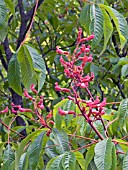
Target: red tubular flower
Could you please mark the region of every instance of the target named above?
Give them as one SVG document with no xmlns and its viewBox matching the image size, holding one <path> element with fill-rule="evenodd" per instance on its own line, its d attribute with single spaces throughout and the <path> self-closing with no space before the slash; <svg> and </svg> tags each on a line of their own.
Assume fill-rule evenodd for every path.
<svg viewBox="0 0 128 170">
<path fill-rule="evenodd" d="M 45 120 L 41 117 L 40 116 L 40 121 L 41 125 L 46 126 L 46 124 Z"/>
<path fill-rule="evenodd" d="M 19 111 L 22 112 L 32 112 L 32 110 L 30 109 L 23 108 L 19 108 Z"/>
<path fill-rule="evenodd" d="M 55 122 L 51 120 L 50 119 L 49 124 L 54 125 Z"/>
<path fill-rule="evenodd" d="M 35 85 L 33 83 L 30 87 L 30 88 L 32 91 L 33 92 L 37 95 L 38 93 L 36 89 L 35 91 Z"/>
<path fill-rule="evenodd" d="M 70 92 L 70 89 L 65 88 L 61 88 L 61 91 L 64 92 Z"/>
<path fill-rule="evenodd" d="M 12 107 L 11 111 L 14 115 L 15 114 L 18 112 L 13 108 Z"/>
<path fill-rule="evenodd" d="M 49 119 L 53 117 L 53 116 L 50 112 L 46 117 L 46 119 Z"/>
<path fill-rule="evenodd" d="M 29 95 L 26 89 L 24 91 L 24 97 L 25 97 L 30 100 L 33 100 L 32 96 Z"/>
<path fill-rule="evenodd" d="M 68 113 L 68 111 L 65 111 L 60 108 L 58 108 L 59 113 L 58 111 L 58 113 L 62 116 L 69 114 Z"/>
<path fill-rule="evenodd" d="M 76 115 L 76 113 L 74 111 L 70 110 L 69 109 L 68 114 L 71 114 Z"/>
<path fill-rule="evenodd" d="M 48 138 L 51 132 L 51 130 L 48 130 L 46 133 L 47 137 L 48 135 Z"/>
<path fill-rule="evenodd" d="M 58 84 L 58 82 L 56 82 L 55 85 L 55 90 L 57 91 L 61 91 L 61 89 Z"/>
<path fill-rule="evenodd" d="M 37 105 L 38 108 L 43 109 L 44 109 L 44 105 L 43 104 L 39 105 L 41 104 Z"/>
<path fill-rule="evenodd" d="M 0 115 L 1 114 L 7 113 L 9 109 L 8 110 L 8 106 L 6 106 L 6 108 L 4 110 L 0 111 Z"/>
</svg>

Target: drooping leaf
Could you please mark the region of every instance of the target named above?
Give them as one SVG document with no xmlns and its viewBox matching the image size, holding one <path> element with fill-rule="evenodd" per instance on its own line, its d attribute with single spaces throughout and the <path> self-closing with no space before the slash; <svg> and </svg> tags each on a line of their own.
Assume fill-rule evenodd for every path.
<svg viewBox="0 0 128 170">
<path fill-rule="evenodd" d="M 103 18 L 104 22 L 103 20 L 103 27 L 104 41 L 104 45 L 103 49 L 101 53 L 102 54 L 106 48 L 107 44 L 109 40 L 112 35 L 113 30 L 113 26 L 111 22 L 111 20 L 108 14 L 105 10 L 106 9 L 102 8 Z"/>
<path fill-rule="evenodd" d="M 30 134 L 24 139 L 23 139 L 15 153 L 15 169 L 18 170 L 19 170 L 19 162 L 22 155 L 23 153 L 24 155 L 26 145 L 28 144 L 28 141 L 29 143 L 31 139 L 32 141 L 33 136 L 34 138 L 36 134 L 37 135 L 42 132 L 42 130 L 38 130 Z"/>
<path fill-rule="evenodd" d="M 90 31 L 91 35 L 93 32 L 95 37 L 93 40 L 91 46 L 93 48 L 97 46 L 101 40 L 101 39 L 103 35 L 103 15 L 101 10 L 98 5 L 92 4 L 90 8 L 90 19 L 91 17 Z"/>
<path fill-rule="evenodd" d="M 114 23 L 116 27 L 117 31 L 119 35 L 121 46 L 121 48 L 123 48 L 127 40 L 128 36 L 128 28 L 127 23 L 125 19 L 119 12 L 112 8 L 106 5 L 100 4 L 100 7 L 106 9 L 104 10 L 108 10 L 107 11 L 113 20 Z"/>
<path fill-rule="evenodd" d="M 43 59 L 39 54 L 36 49 L 35 49 L 32 47 L 28 45 L 26 45 L 27 48 L 30 54 L 33 61 L 35 71 L 37 72 L 38 87 L 38 91 L 40 91 L 45 81 L 46 75 L 46 70 L 45 63 Z"/>
<path fill-rule="evenodd" d="M 87 4 L 82 10 L 80 16 L 80 22 L 83 27 L 84 27 L 88 34 L 90 34 L 89 30 L 90 20 L 90 4 Z"/>
<path fill-rule="evenodd" d="M 3 22 L 0 26 L 0 41 L 4 41 L 4 40 L 6 37 L 8 31 L 8 27 L 7 22 Z"/>
<path fill-rule="evenodd" d="M 85 161 L 85 170 L 87 170 L 88 166 L 93 158 L 94 156 L 94 149 L 95 145 L 92 145 L 88 150 L 86 154 Z"/>
<path fill-rule="evenodd" d="M 128 168 L 128 152 L 126 152 L 124 156 L 123 163 L 123 170 L 127 170 Z"/>
<path fill-rule="evenodd" d="M 123 100 L 120 104 L 120 106 L 118 112 L 119 116 L 119 120 L 120 128 L 122 129 L 126 120 L 126 118 L 128 115 L 128 99 Z"/>
<path fill-rule="evenodd" d="M 25 88 L 29 89 L 31 84 L 33 84 L 34 80 L 33 81 L 34 73 L 34 65 L 31 57 L 27 48 L 25 48 L 27 47 L 23 45 L 19 50 L 18 53 L 18 61 L 20 65 L 21 69 L 21 74 L 22 82 L 25 87 Z"/>
<path fill-rule="evenodd" d="M 21 72 L 19 63 L 17 59 L 17 54 L 13 54 L 13 55 L 9 63 L 8 70 L 8 79 L 9 85 L 14 91 L 20 95 L 22 95 L 21 80 Z"/>
<path fill-rule="evenodd" d="M 103 140 L 96 144 L 95 148 L 95 152 L 94 161 L 98 170 L 110 170 L 112 163 L 112 143 L 110 138 L 108 139 Z"/>
<path fill-rule="evenodd" d="M 76 160 L 81 168 L 83 170 L 85 170 L 85 160 L 83 154 L 79 152 L 74 152 L 76 159 Z"/>
<path fill-rule="evenodd" d="M 56 129 L 53 129 L 52 133 L 50 134 L 50 138 L 46 146 L 46 154 L 51 158 L 55 157 L 56 156 L 64 153 L 70 150 L 69 147 L 68 141 L 68 137 L 66 133 L 64 131 L 60 131 Z"/>
<path fill-rule="evenodd" d="M 7 14 L 6 9 L 6 7 L 4 1 L 0 1 L 0 26 L 4 25 L 2 24 L 5 23 Z"/>
<path fill-rule="evenodd" d="M 63 170 L 75 170 L 76 158 L 74 153 L 72 152 L 66 152 L 64 155 L 63 160 L 62 158 L 62 162 Z"/>
<path fill-rule="evenodd" d="M 15 159 L 15 155 L 14 152 L 11 147 L 9 143 L 6 147 L 6 149 L 4 153 L 4 163 L 1 170 L 10 170 L 10 167 L 12 163 Z"/>
<path fill-rule="evenodd" d="M 24 153 L 21 157 L 19 163 L 19 170 L 28 170 L 28 163 L 29 165 L 28 158 L 28 153 Z"/>
<path fill-rule="evenodd" d="M 66 133 L 64 131 L 60 131 L 56 129 L 53 129 L 54 140 L 57 145 L 58 143 L 59 148 L 57 149 L 61 150 L 62 153 L 65 153 L 63 152 L 69 151 L 68 137 Z"/>
<path fill-rule="evenodd" d="M 112 142 L 112 165 L 110 170 L 116 170 L 117 166 L 117 158 L 115 146 Z"/>
<path fill-rule="evenodd" d="M 40 135 L 37 136 L 37 137 L 30 146 L 28 150 L 29 164 L 29 169 L 34 170 L 35 170 L 38 164 L 39 159 L 42 148 L 43 139 L 45 132 L 44 130 Z"/>
</svg>

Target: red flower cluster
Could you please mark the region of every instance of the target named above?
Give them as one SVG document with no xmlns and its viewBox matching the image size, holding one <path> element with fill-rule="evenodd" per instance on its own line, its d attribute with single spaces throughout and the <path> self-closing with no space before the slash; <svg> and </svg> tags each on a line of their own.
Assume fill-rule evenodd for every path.
<svg viewBox="0 0 128 170">
<path fill-rule="evenodd" d="M 82 33 L 82 29 L 80 27 L 79 29 L 76 48 L 74 51 L 73 55 L 70 55 L 69 52 L 61 50 L 57 45 L 56 53 L 61 54 L 68 55 L 68 58 L 70 58 L 70 61 L 68 62 L 65 61 L 61 55 L 60 60 L 61 63 L 64 67 L 64 72 L 67 77 L 73 79 L 74 83 L 78 86 L 82 88 L 86 88 L 84 87 L 88 86 L 88 82 L 92 81 L 94 77 L 94 75 L 92 72 L 90 77 L 89 75 L 88 75 L 84 77 L 84 75 L 83 71 L 84 67 L 87 62 L 92 62 L 92 58 L 93 59 L 91 54 L 89 54 L 90 50 L 90 45 L 80 44 L 86 41 L 92 40 L 94 37 L 94 35 L 92 35 L 86 38 L 81 38 Z M 58 86 L 59 88 L 58 84 L 55 87 L 55 88 L 57 91 L 62 91 L 65 89 L 57 88 Z M 80 65 L 76 65 L 76 62 L 81 62 L 81 64 Z M 66 91 L 67 92 L 68 92 L 67 88 Z"/>
<path fill-rule="evenodd" d="M 61 50 L 57 45 L 56 50 L 57 53 L 62 55 L 66 55 L 69 60 L 68 62 L 64 60 L 62 56 L 60 56 L 60 62 L 63 67 L 64 65 L 64 72 L 66 76 L 67 77 L 72 79 L 71 88 L 71 90 L 67 88 L 61 88 L 56 81 L 55 86 L 55 90 L 58 91 L 63 92 L 67 92 L 71 94 L 71 96 L 68 96 L 68 99 L 73 101 L 75 104 L 79 105 L 79 109 L 81 107 L 81 112 L 84 114 L 82 115 L 86 114 L 88 118 L 93 115 L 94 117 L 101 116 L 105 113 L 104 108 L 105 105 L 106 107 L 106 99 L 103 100 L 103 102 L 100 102 L 99 98 L 97 95 L 96 100 L 94 100 L 88 88 L 89 82 L 93 81 L 94 79 L 94 73 L 88 74 L 85 77 L 84 72 L 84 68 L 86 63 L 88 62 L 92 62 L 93 59 L 91 54 L 90 53 L 90 45 L 86 45 L 85 42 L 89 41 L 93 39 L 94 39 L 94 34 L 91 35 L 86 38 L 82 38 L 82 30 L 83 29 L 79 28 L 77 41 L 76 42 L 76 47 L 72 55 L 69 52 Z M 90 99 L 89 101 L 83 100 L 81 100 L 78 92 L 77 91 L 77 87 L 84 88 L 85 88 L 90 97 Z M 60 108 L 59 107 L 58 112 L 59 114 L 63 116 L 63 115 L 72 114 L 76 115 L 77 114 L 73 111 L 65 111 Z M 81 103 L 86 103 L 86 108 L 85 106 L 80 106 L 79 104 Z"/>
</svg>

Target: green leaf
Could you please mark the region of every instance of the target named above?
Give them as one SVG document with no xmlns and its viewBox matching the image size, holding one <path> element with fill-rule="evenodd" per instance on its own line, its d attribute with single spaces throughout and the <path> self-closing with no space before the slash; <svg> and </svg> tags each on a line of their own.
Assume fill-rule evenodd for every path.
<svg viewBox="0 0 128 170">
<path fill-rule="evenodd" d="M 71 110 L 75 111 L 75 105 L 73 101 L 71 100 L 70 100 L 66 101 L 66 102 L 63 106 L 63 110 L 67 111 Z M 64 117 L 64 121 L 67 128 L 69 126 L 72 119 L 73 119 L 73 115 L 65 115 Z"/>
<path fill-rule="evenodd" d="M 21 75 L 20 77 L 21 72 L 19 63 L 17 59 L 17 55 L 16 53 L 14 54 L 13 55 L 9 63 L 8 70 L 8 79 L 9 85 L 14 91 L 20 95 L 22 95 L 21 80 Z"/>
<path fill-rule="evenodd" d="M 63 116 L 62 117 L 59 113 L 58 115 L 58 108 L 63 108 L 63 107 L 68 100 L 69 99 L 65 99 L 55 105 L 53 111 L 53 115 L 55 122 L 55 126 L 57 129 L 61 129 Z"/>
<path fill-rule="evenodd" d="M 13 3 L 12 0 L 4 0 L 7 6 L 13 15 L 15 14 L 15 8 Z"/>
<path fill-rule="evenodd" d="M 103 35 L 103 15 L 101 10 L 98 5 L 92 4 L 90 10 L 90 16 L 91 20 L 90 29 L 91 34 L 94 33 L 95 37 L 92 42 L 91 47 L 93 48 L 97 46 L 101 40 L 101 39 Z"/>
<path fill-rule="evenodd" d="M 95 148 L 95 152 L 94 161 L 98 170 L 110 170 L 112 163 L 112 144 L 111 139 L 107 139 L 103 140 L 100 142 L 96 144 Z"/>
<path fill-rule="evenodd" d="M 83 170 L 87 170 L 88 166 L 93 158 L 94 156 L 94 149 L 95 145 L 92 145 L 88 150 L 86 154 L 85 161 L 85 169 Z"/>
<path fill-rule="evenodd" d="M 46 167 L 46 170 L 63 170 L 62 167 L 62 161 L 64 154 L 62 154 L 54 158 L 49 161 Z"/>
<path fill-rule="evenodd" d="M 91 32 L 89 32 L 90 18 L 90 4 L 87 4 L 83 9 L 81 12 L 80 17 L 80 24 L 84 27 L 88 34 Z"/>
<path fill-rule="evenodd" d="M 19 163 L 19 170 L 28 170 L 29 161 L 28 160 L 28 153 L 24 153 L 21 157 Z"/>
<path fill-rule="evenodd" d="M 30 85 L 33 84 L 34 80 L 33 81 L 34 73 L 34 67 L 32 59 L 27 48 L 25 48 L 27 47 L 23 45 L 19 50 L 18 53 L 18 60 L 21 67 L 21 74 L 22 82 L 25 87 L 25 88 L 30 89 Z"/>
<path fill-rule="evenodd" d="M 44 131 L 39 135 L 37 137 L 30 146 L 28 150 L 29 162 L 29 169 L 34 170 L 35 170 L 38 164 L 39 159 L 42 148 L 43 139 L 44 137 L 45 131 Z"/>
<path fill-rule="evenodd" d="M 106 5 L 100 4 L 100 7 L 106 9 L 104 10 L 108 10 L 107 11 L 113 20 L 114 23 L 116 27 L 117 31 L 119 35 L 121 46 L 121 48 L 123 48 L 126 42 L 126 40 L 128 37 L 128 28 L 127 23 L 125 19 L 119 12 L 112 8 Z"/>
<path fill-rule="evenodd" d="M 0 3 L 0 26 L 4 24 L 2 23 L 5 23 L 7 14 L 5 4 L 2 0 Z"/>
<path fill-rule="evenodd" d="M 116 151 L 114 143 L 112 143 L 112 165 L 110 170 L 116 170 L 117 166 L 117 158 Z"/>
<path fill-rule="evenodd" d="M 91 64 L 90 71 L 94 73 L 95 76 L 97 76 L 99 72 L 99 67 L 97 65 L 93 64 Z"/>
<path fill-rule="evenodd" d="M 1 170 L 10 170 L 10 167 L 12 163 L 15 159 L 15 157 L 14 152 L 9 144 L 6 146 L 6 150 L 4 152 L 4 163 Z"/>
<path fill-rule="evenodd" d="M 83 154 L 79 152 L 74 152 L 76 159 L 82 170 L 85 170 L 85 160 Z"/>
<path fill-rule="evenodd" d="M 52 133 L 50 134 L 50 138 L 46 146 L 46 152 L 49 157 L 52 158 L 56 156 L 64 153 L 70 150 L 69 147 L 68 141 L 68 137 L 66 133 L 64 131 L 60 131 L 56 129 L 53 129 Z"/>
<path fill-rule="evenodd" d="M 32 47 L 28 45 L 26 45 L 27 48 L 33 61 L 34 66 L 35 70 L 37 73 L 38 87 L 38 93 L 40 91 L 45 81 L 46 77 L 46 70 L 45 63 L 43 59 L 39 54 L 37 51 L 38 50 L 36 50 Z"/>
<path fill-rule="evenodd" d="M 31 139 L 32 141 L 33 136 L 34 138 L 36 134 L 37 135 L 42 132 L 42 130 L 38 130 L 30 134 L 24 139 L 23 139 L 18 148 L 16 152 L 15 153 L 15 169 L 18 170 L 19 170 L 19 163 L 21 155 L 26 151 L 24 150 L 26 146 L 28 143 L 28 141 L 29 143 Z"/>
<path fill-rule="evenodd" d="M 74 153 L 72 152 L 66 152 L 64 155 L 63 160 L 62 158 L 62 162 L 63 170 L 75 170 L 76 158 Z"/>
<path fill-rule="evenodd" d="M 128 170 L 128 152 L 126 152 L 124 156 L 123 163 L 123 170 Z"/>
<path fill-rule="evenodd" d="M 4 40 L 6 37 L 8 31 L 8 27 L 7 22 L 3 22 L 1 26 L 0 24 L 0 40 L 3 41 L 4 41 Z"/>
<path fill-rule="evenodd" d="M 52 139 L 53 139 L 55 144 L 59 146 L 56 147 L 61 151 L 61 153 L 67 152 L 65 151 L 69 151 L 68 137 L 66 133 L 64 131 L 60 131 L 56 129 L 53 129 L 52 133 L 53 137 Z"/>
<path fill-rule="evenodd" d="M 108 14 L 105 10 L 104 8 L 100 9 L 102 10 L 104 22 L 103 20 L 103 26 L 104 40 L 104 45 L 103 49 L 101 53 L 102 54 L 106 48 L 108 42 L 112 34 L 113 30 L 113 26 L 111 22 L 111 20 Z"/>
<path fill-rule="evenodd" d="M 123 129 L 126 119 L 126 118 L 128 115 L 128 99 L 124 99 L 126 100 L 121 101 L 119 108 L 118 115 L 119 113 L 119 120 L 120 128 Z"/>
<path fill-rule="evenodd" d="M 121 75 L 124 77 L 128 75 L 128 64 L 127 64 L 123 66 L 121 71 Z"/>
<path fill-rule="evenodd" d="M 118 64 L 123 66 L 124 65 L 128 64 L 128 58 L 124 57 L 122 57 L 122 59 L 121 57 L 118 63 Z"/>
</svg>

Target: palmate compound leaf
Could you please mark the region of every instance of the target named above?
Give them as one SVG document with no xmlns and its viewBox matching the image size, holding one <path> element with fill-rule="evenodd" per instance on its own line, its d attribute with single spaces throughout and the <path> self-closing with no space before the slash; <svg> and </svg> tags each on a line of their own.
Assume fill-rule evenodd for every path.
<svg viewBox="0 0 128 170">
<path fill-rule="evenodd" d="M 55 157 L 51 159 L 48 163 L 46 167 L 46 170 L 75 170 L 76 160 L 75 154 L 72 152 L 65 152 L 65 153 Z"/>
<path fill-rule="evenodd" d="M 94 33 L 95 37 L 92 42 L 91 47 L 93 48 L 97 46 L 101 40 L 101 39 L 103 36 L 103 15 L 101 10 L 98 5 L 92 4 L 90 7 L 90 17 L 91 21 L 90 26 L 90 32 L 91 34 Z"/>
<path fill-rule="evenodd" d="M 50 138 L 46 146 L 46 150 L 45 151 L 47 155 L 51 158 L 56 157 L 54 156 L 59 155 L 69 151 L 70 150 L 69 147 L 68 137 L 66 133 L 64 131 L 60 131 L 56 129 L 53 129 L 51 135 L 50 133 Z"/>
<path fill-rule="evenodd" d="M 123 163 L 123 170 L 128 170 L 128 152 L 126 152 L 124 156 Z"/>
<path fill-rule="evenodd" d="M 39 54 L 36 49 L 28 45 L 26 45 L 26 47 L 28 50 L 33 62 L 35 71 L 37 75 L 38 87 L 38 92 L 40 91 L 45 81 L 46 75 L 46 68 L 45 63 L 43 59 Z"/>
<path fill-rule="evenodd" d="M 96 144 L 95 148 L 95 152 L 94 161 L 98 170 L 110 170 L 112 165 L 112 144 L 111 139 L 106 139 L 104 140 L 103 140 Z"/>
<path fill-rule="evenodd" d="M 22 95 L 21 80 L 21 72 L 20 65 L 17 59 L 17 55 L 16 53 L 14 54 L 13 55 L 9 63 L 8 70 L 8 79 L 9 85 L 14 91 L 20 95 Z"/>
<path fill-rule="evenodd" d="M 112 18 L 115 25 L 118 33 L 119 35 L 121 46 L 121 48 L 123 48 L 128 38 L 128 26 L 126 21 L 124 17 L 119 12 L 112 8 L 106 5 L 101 4 L 99 5 L 102 9 L 103 7 L 109 14 L 111 18 Z"/>
<path fill-rule="evenodd" d="M 25 151 L 26 145 L 31 141 L 29 140 L 33 140 L 31 139 L 38 135 L 42 132 L 42 130 L 38 130 L 30 134 L 24 139 L 23 139 L 15 153 L 15 169 L 18 170 L 20 169 L 18 168 L 22 165 L 20 164 L 19 164 L 21 156 L 25 153 Z"/>
</svg>

